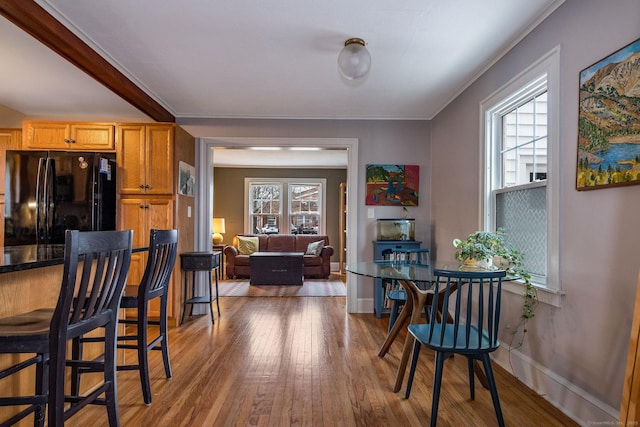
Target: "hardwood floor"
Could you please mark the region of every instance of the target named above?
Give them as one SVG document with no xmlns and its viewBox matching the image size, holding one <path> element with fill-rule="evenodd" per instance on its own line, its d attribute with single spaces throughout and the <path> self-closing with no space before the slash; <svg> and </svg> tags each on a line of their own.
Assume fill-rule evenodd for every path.
<svg viewBox="0 0 640 427">
<path fill-rule="evenodd" d="M 404 399 L 404 389 L 399 393 L 391 392 L 404 338 L 396 340 L 386 358 L 377 358 L 377 351 L 386 334 L 388 319 L 377 319 L 371 314 L 345 314 L 345 297 L 277 297 L 265 298 L 236 297 L 221 299 L 222 317 L 212 327 L 209 316 L 200 316 L 171 331 L 169 343 L 173 372 L 173 379 L 164 378 L 160 353 L 150 354 L 153 403 L 147 407 L 143 402 L 136 371 L 118 372 L 118 395 L 121 425 L 128 426 L 412 426 L 428 424 L 430 417 L 433 353 L 423 348 L 410 399 Z M 489 393 L 476 381 L 476 400 L 470 401 L 465 358 L 456 356 L 446 362 L 438 418 L 438 426 L 493 426 L 497 424 Z M 578 426 L 574 422 L 519 382 L 507 372 L 494 364 L 499 394 L 506 426 Z M 97 427 L 108 424 L 104 407 L 89 407 L 70 419 L 68 425 Z"/>
</svg>

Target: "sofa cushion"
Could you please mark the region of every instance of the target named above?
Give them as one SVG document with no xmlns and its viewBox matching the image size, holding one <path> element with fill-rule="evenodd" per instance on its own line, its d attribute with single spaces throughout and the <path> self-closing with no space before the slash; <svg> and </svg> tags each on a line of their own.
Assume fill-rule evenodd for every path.
<svg viewBox="0 0 640 427">
<path fill-rule="evenodd" d="M 241 255 L 249 255 L 254 252 L 258 251 L 259 246 L 259 242 L 258 237 L 250 237 L 238 236 L 238 250 Z"/>
<path fill-rule="evenodd" d="M 306 253 L 309 244 L 323 239 L 325 246 L 329 245 L 328 240 L 328 236 L 324 235 L 300 234 L 296 235 L 295 246 L 295 252 L 301 252 Z"/>
<path fill-rule="evenodd" d="M 320 240 L 320 241 L 313 242 L 308 244 L 307 249 L 305 253 L 307 255 L 314 255 L 319 256 L 324 246 L 324 240 Z"/>
<path fill-rule="evenodd" d="M 281 234 L 275 234 L 269 236 L 268 240 L 268 244 L 267 251 L 272 252 L 295 252 L 295 235 Z"/>
</svg>

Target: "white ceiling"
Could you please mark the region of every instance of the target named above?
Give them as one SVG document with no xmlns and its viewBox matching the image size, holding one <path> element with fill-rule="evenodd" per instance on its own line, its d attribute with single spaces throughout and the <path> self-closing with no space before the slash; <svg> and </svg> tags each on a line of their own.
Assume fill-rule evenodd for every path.
<svg viewBox="0 0 640 427">
<path fill-rule="evenodd" d="M 39 4 L 94 48 L 176 117 L 430 119 L 462 90 L 476 76 L 561 3 L 556 0 L 343 0 L 264 0 L 113 1 L 95 0 L 36 0 Z M 102 107 L 108 116 L 120 116 L 133 114 L 117 99 L 109 99 L 103 87 L 90 81 L 82 72 L 71 70 L 32 40 L 6 28 L 13 25 L 3 19 L 0 25 L 0 54 L 2 58 L 0 103 L 29 115 L 66 114 L 98 111 Z M 372 69 L 364 80 L 354 84 L 341 78 L 337 70 L 337 56 L 345 40 L 351 37 L 363 37 L 372 56 Z"/>
<path fill-rule="evenodd" d="M 561 4 L 563 0 L 322 0 L 199 0 L 173 1 L 35 0 L 177 118 L 258 118 L 431 119 L 479 75 Z M 0 17 L 0 104 L 29 116 L 148 118 L 121 99 L 4 19 Z M 365 79 L 354 83 L 344 80 L 337 71 L 337 56 L 347 38 L 363 37 L 372 56 L 372 69 Z"/>
</svg>

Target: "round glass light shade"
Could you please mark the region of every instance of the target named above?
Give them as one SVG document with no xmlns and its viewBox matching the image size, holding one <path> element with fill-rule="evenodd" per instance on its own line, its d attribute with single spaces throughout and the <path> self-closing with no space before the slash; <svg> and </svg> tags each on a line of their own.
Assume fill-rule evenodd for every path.
<svg viewBox="0 0 640 427">
<path fill-rule="evenodd" d="M 338 68 L 343 77 L 350 80 L 354 80 L 364 77 L 369 71 L 371 64 L 371 56 L 365 46 L 365 42 L 361 39 L 357 38 L 353 38 L 346 41 L 344 47 L 338 57 Z"/>
</svg>

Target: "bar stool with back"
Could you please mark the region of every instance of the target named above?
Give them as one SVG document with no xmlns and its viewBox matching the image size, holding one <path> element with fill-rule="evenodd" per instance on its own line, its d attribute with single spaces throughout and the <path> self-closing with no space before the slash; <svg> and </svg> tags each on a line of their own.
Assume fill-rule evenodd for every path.
<svg viewBox="0 0 640 427">
<path fill-rule="evenodd" d="M 136 341 L 136 344 L 118 344 L 118 348 L 137 349 L 138 355 L 138 364 L 118 365 L 117 370 L 139 370 L 144 402 L 149 405 L 152 400 L 150 387 L 148 353 L 152 350 L 161 350 L 166 378 L 172 377 L 168 348 L 167 310 L 168 302 L 168 285 L 174 268 L 178 246 L 178 230 L 160 230 L 152 229 L 150 233 L 150 240 L 148 258 L 144 274 L 140 284 L 136 287 L 126 287 L 121 303 L 119 308 L 137 308 L 137 319 L 122 319 L 121 323 L 128 325 L 135 325 L 137 330 L 135 335 L 120 335 L 117 341 Z M 148 313 L 149 301 L 160 298 L 160 316 L 158 320 L 148 320 Z M 159 326 L 158 336 L 148 343 L 148 325 Z"/>
<path fill-rule="evenodd" d="M 130 266 L 132 241 L 132 231 L 112 231 L 80 232 L 76 230 L 67 230 L 65 234 L 65 254 L 61 289 L 55 309 L 40 309 L 27 313 L 0 319 L 0 348 L 3 353 L 32 353 L 34 357 L 0 372 L 0 378 L 12 375 L 29 366 L 36 365 L 35 392 L 33 396 L 8 397 L 0 399 L 0 405 L 11 406 L 26 404 L 30 405 L 1 425 L 10 425 L 31 414 L 35 414 L 34 425 L 44 426 L 45 404 L 48 404 L 48 426 L 62 426 L 66 420 L 88 404 L 100 404 L 106 406 L 110 426 L 119 426 L 115 369 L 117 318 L 118 308 Z M 67 360 L 67 341 L 86 334 L 96 329 L 104 330 L 104 359 L 100 361 Z M 65 395 L 65 372 L 67 366 L 92 368 L 103 373 L 103 382 L 85 394 Z M 65 409 L 65 401 L 71 404 Z"/>
<path fill-rule="evenodd" d="M 171 378 L 172 374 L 171 369 L 168 348 L 167 308 L 168 304 L 168 285 L 174 268 L 178 245 L 178 231 L 151 229 L 150 234 L 147 262 L 143 276 L 138 286 L 126 286 L 119 307 L 123 309 L 137 309 L 136 318 L 120 318 L 120 324 L 135 326 L 135 333 L 130 333 L 126 329 L 117 336 L 117 349 L 137 349 L 137 363 L 122 363 L 117 366 L 117 370 L 138 370 L 145 404 L 150 404 L 152 400 L 149 373 L 148 351 L 157 350 L 162 352 L 163 361 L 166 378 Z M 81 356 L 83 343 L 101 341 L 102 337 L 82 337 L 74 340 L 73 351 L 75 356 Z M 149 320 L 149 302 L 158 297 L 160 301 L 160 315 L 158 320 Z M 80 383 L 80 375 L 92 370 L 73 370 L 72 381 L 72 390 L 77 391 Z M 158 327 L 158 335 L 149 342 L 149 325 Z"/>
</svg>

